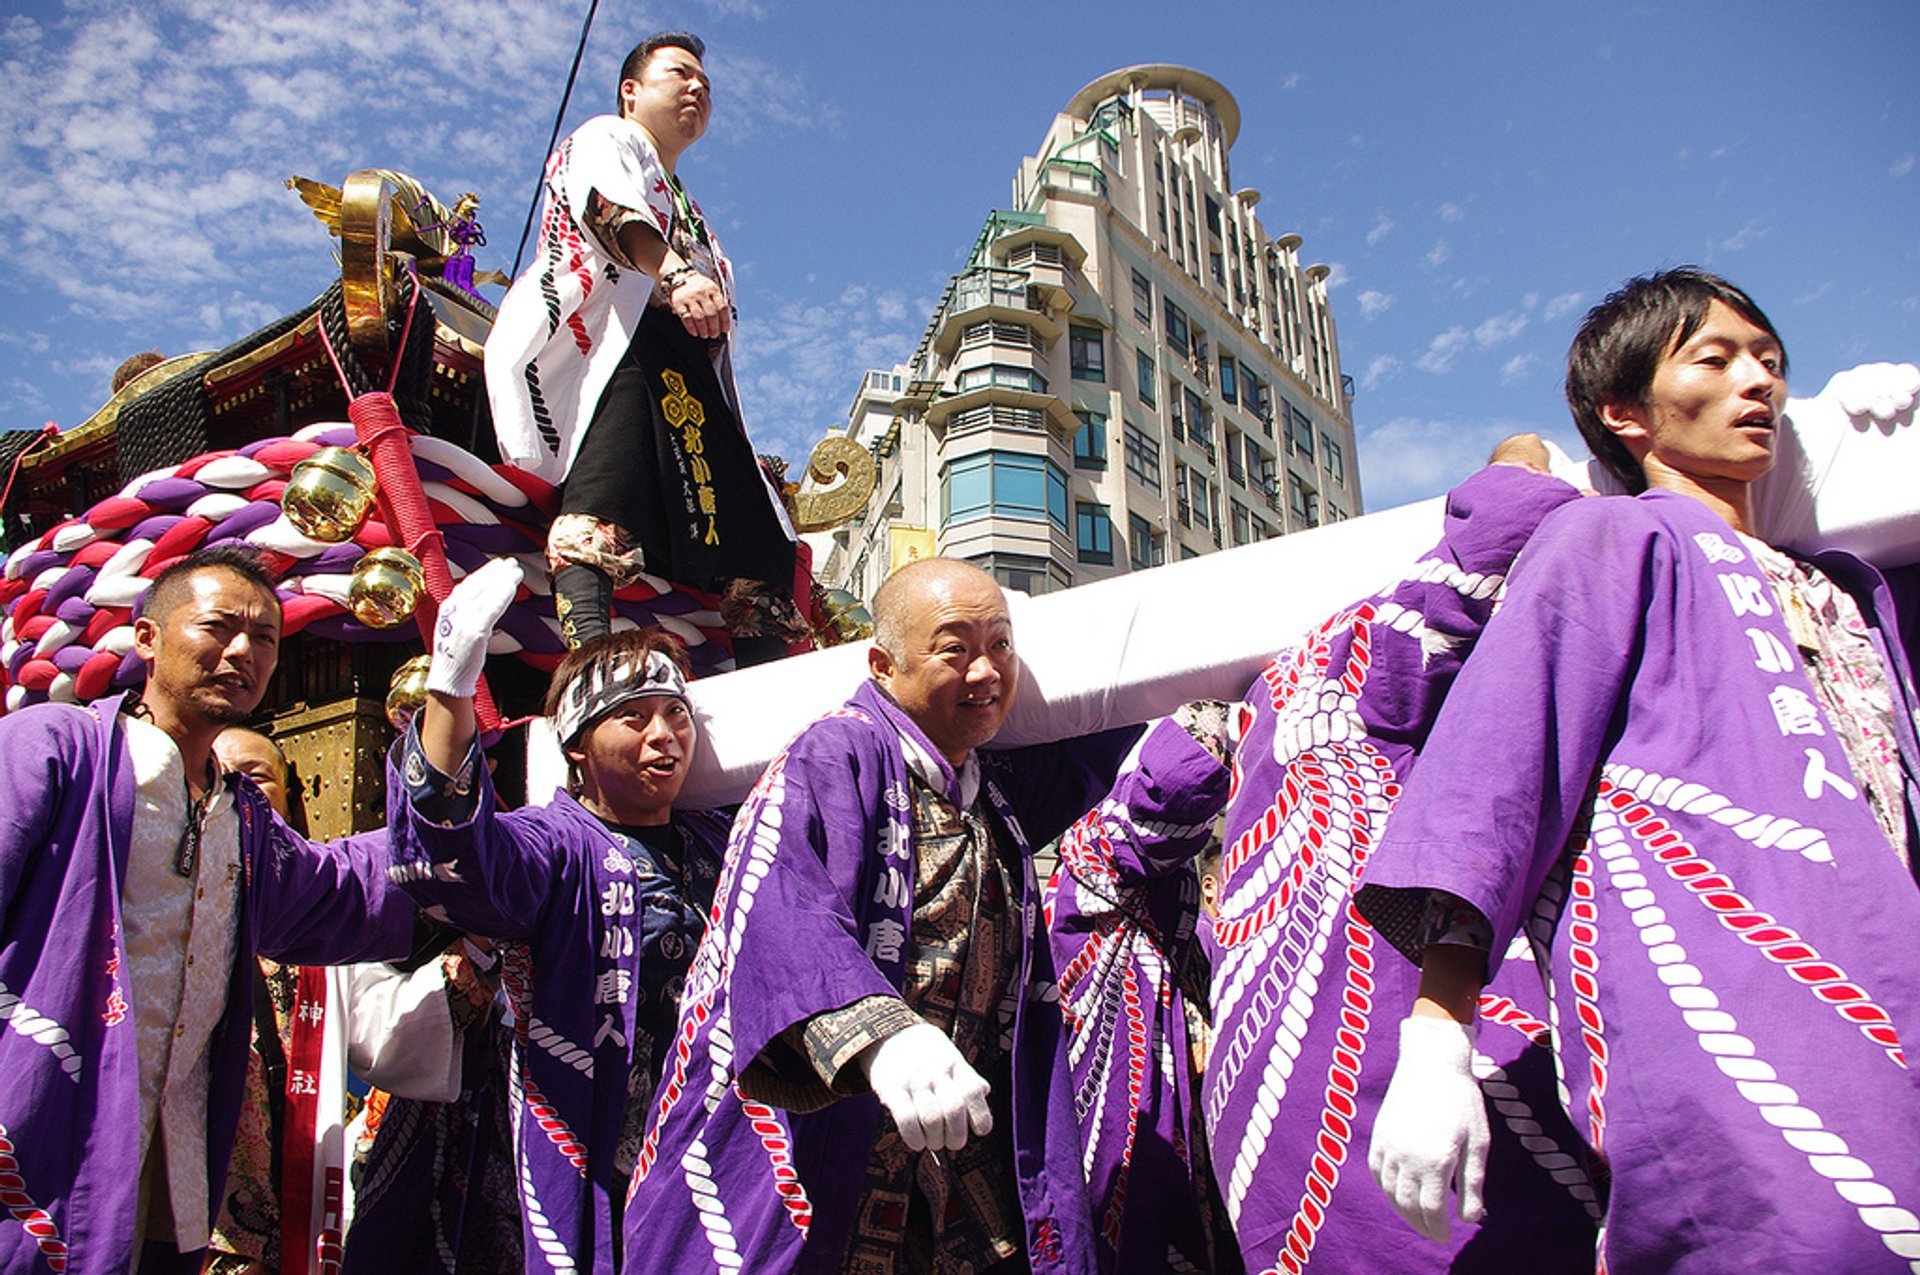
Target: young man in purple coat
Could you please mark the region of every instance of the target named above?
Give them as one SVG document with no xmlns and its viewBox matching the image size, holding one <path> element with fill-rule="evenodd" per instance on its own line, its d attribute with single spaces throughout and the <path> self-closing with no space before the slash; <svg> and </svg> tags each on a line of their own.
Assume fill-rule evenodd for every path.
<svg viewBox="0 0 1920 1275">
<path fill-rule="evenodd" d="M 1562 1099 L 1612 1179 L 1599 1261 L 1609 1271 L 1920 1271 L 1920 1090 L 1901 1045 L 1920 1033 L 1920 979 L 1913 958 L 1920 894 L 1913 875 L 1916 699 L 1887 581 L 1847 554 L 1797 562 L 1751 537 L 1751 484 L 1770 467 L 1786 391 L 1784 350 L 1768 319 L 1746 295 L 1719 278 L 1685 268 L 1632 281 L 1588 315 L 1569 355 L 1568 396 L 1588 445 L 1637 496 L 1578 501 L 1550 515 L 1518 561 L 1505 602 L 1454 685 L 1357 902 L 1385 937 L 1422 964 L 1419 996 L 1401 1030 L 1401 1062 L 1375 1128 L 1369 1163 L 1403 1214 L 1429 1234 L 1443 1227 L 1451 1184 L 1471 1198 L 1487 1122 L 1470 1067 L 1475 997 L 1518 935 L 1545 972 Z"/>
<path fill-rule="evenodd" d="M 621 1271 L 621 1211 L 655 1085 L 669 1054 L 678 998 L 712 899 L 729 819 L 722 811 L 674 809 L 699 739 L 687 698 L 683 647 L 661 631 L 622 630 L 584 642 L 557 667 L 545 706 L 570 766 L 570 787 L 546 805 L 499 812 L 480 752 L 473 697 L 488 635 L 521 583 L 518 563 L 502 558 L 469 575 L 442 606 L 428 681 L 429 697 L 390 765 L 390 833 L 410 892 L 463 929 L 501 941 L 502 978 L 516 1021 L 508 1093 L 515 1131 L 525 1270 Z M 426 1249 L 423 1233 L 399 1233 L 407 1220 L 385 1210 L 389 1238 L 354 1232 L 349 1256 L 360 1269 L 380 1269 L 398 1253 L 409 1253 L 414 1269 L 468 1269 L 469 1262 Z M 443 1213 L 463 1207 L 456 1191 L 440 1200 Z M 392 1188 L 418 1191 L 424 1183 L 400 1179 Z M 470 1235 L 485 1230 L 470 1215 L 462 1221 Z M 442 1223 L 451 1240 L 463 1228 Z"/>
<path fill-rule="evenodd" d="M 931 558 L 901 569 L 877 593 L 870 680 L 842 707 L 806 728 L 769 767 L 737 818 L 709 932 L 696 959 L 626 1214 L 627 1271 L 1016 1270 L 1092 1272 L 1093 1250 L 1056 995 L 1030 856 L 1103 793 L 1135 730 L 1020 753 L 983 754 L 1015 695 L 1019 669 L 1005 597 L 989 575 L 963 562 Z"/>
<path fill-rule="evenodd" d="M 0 719 L 0 1072 L 0 1271 L 100 1272 L 198 1270 L 229 1164 L 247 1062 L 255 953 L 302 964 L 398 958 L 410 947 L 414 908 L 386 879 L 383 840 L 311 844 L 288 830 L 252 783 L 216 774 L 213 738 L 258 707 L 276 663 L 282 614 L 270 577 L 248 552 L 223 546 L 197 553 L 157 575 L 134 627 L 134 648 L 150 667 L 140 697 L 28 708 Z"/>
</svg>

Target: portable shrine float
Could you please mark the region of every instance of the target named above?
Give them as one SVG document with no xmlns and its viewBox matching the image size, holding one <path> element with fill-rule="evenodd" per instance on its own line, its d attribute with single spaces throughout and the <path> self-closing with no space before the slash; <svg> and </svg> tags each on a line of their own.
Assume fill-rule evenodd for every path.
<svg viewBox="0 0 1920 1275">
<path fill-rule="evenodd" d="M 139 372 L 78 427 L 0 434 L 0 550 L 0 691 L 6 712 L 43 700 L 82 702 L 141 685 L 145 668 L 133 650 L 132 623 L 152 578 L 188 552 L 225 542 L 253 546 L 279 574 L 284 616 L 282 657 L 260 721 L 289 754 L 311 832 L 328 838 L 379 825 L 384 816 L 379 756 L 424 692 L 423 639 L 452 583 L 493 556 L 520 557 L 527 582 L 490 643 L 482 719 L 491 729 L 538 712 L 548 673 L 565 652 L 548 589 L 543 549 L 558 490 L 498 460 L 484 392 L 483 347 L 495 308 L 474 289 L 503 276 L 475 274 L 471 249 L 484 242 L 472 194 L 448 207 L 408 176 L 388 170 L 361 170 L 335 188 L 298 177 L 287 181 L 338 239 L 339 272 L 312 303 L 220 351 L 171 357 Z M 731 642 L 711 593 L 645 576 L 614 594 L 615 622 L 662 626 L 685 640 L 696 677 L 732 668 Z M 805 483 L 780 483 L 800 531 L 825 530 L 853 516 L 872 489 L 872 461 L 856 444 L 832 438 L 811 456 Z M 794 592 L 816 635 L 791 653 L 865 634 L 859 601 L 816 588 L 801 544 Z M 499 783 L 512 796 L 519 784 L 509 748 Z"/>
</svg>

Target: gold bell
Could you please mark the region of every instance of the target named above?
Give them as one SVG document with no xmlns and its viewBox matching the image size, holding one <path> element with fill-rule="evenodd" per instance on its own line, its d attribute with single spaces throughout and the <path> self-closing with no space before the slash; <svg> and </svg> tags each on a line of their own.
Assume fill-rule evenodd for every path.
<svg viewBox="0 0 1920 1275">
<path fill-rule="evenodd" d="M 376 480 L 370 463 L 356 450 L 338 447 L 323 447 L 294 467 L 282 495 L 282 507 L 287 519 L 305 536 L 324 543 L 346 542 L 359 530 L 375 506 Z"/>
<path fill-rule="evenodd" d="M 874 634 L 874 620 L 869 610 L 856 595 L 846 589 L 830 588 L 824 590 L 820 599 L 821 607 L 827 618 L 827 626 L 831 640 L 834 645 L 869 640 Z"/>
<path fill-rule="evenodd" d="M 404 733 L 425 701 L 427 693 L 427 678 L 431 657 L 424 654 L 412 658 L 401 665 L 392 676 L 384 707 L 386 716 L 396 732 Z"/>
<path fill-rule="evenodd" d="M 397 626 L 411 618 L 425 586 L 423 569 L 416 557 L 402 549 L 385 546 L 362 555 L 353 570 L 348 599 L 349 608 L 360 622 L 372 628 L 383 629 Z"/>
</svg>

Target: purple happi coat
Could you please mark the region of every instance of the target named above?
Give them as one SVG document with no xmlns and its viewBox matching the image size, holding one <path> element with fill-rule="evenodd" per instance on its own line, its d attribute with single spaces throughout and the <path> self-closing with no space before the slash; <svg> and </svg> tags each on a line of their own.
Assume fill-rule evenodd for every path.
<svg viewBox="0 0 1920 1275">
<path fill-rule="evenodd" d="M 525 1268 L 529 1271 L 620 1271 L 619 1243 L 624 1184 L 614 1162 L 629 1102 L 629 1076 L 639 1051 L 652 1049 L 655 1068 L 666 1041 L 651 1039 L 644 1027 L 663 997 L 677 996 L 679 978 L 661 979 L 655 965 L 686 960 L 671 925 L 687 904 L 678 885 L 638 858 L 645 848 L 631 846 L 565 792 L 546 805 L 499 813 L 484 766 L 475 764 L 470 810 L 447 826 L 428 817 L 415 734 L 394 749 L 415 782 L 409 795 L 398 766 L 389 762 L 389 823 L 398 864 L 441 866 L 437 872 L 410 871 L 407 890 L 469 932 L 502 940 L 502 980 L 517 1021 L 508 1092 L 516 1135 Z M 720 811 L 674 811 L 690 869 L 716 870 L 728 820 Z"/>
<path fill-rule="evenodd" d="M 1046 888 L 1046 916 L 1068 1034 L 1073 1087 L 1101 1270 L 1115 1272 L 1212 1270 L 1212 1229 L 1202 1203 L 1205 1169 L 1190 1133 L 1199 1127 L 1183 977 L 1194 954 L 1199 891 L 1192 866 L 1228 796 L 1229 772 L 1171 718 L 1156 725 L 1124 764 L 1109 796 L 1074 824 L 1060 841 L 1060 865 Z"/>
<path fill-rule="evenodd" d="M 115 697 L 83 707 L 44 704 L 0 718 L 0 1078 L 0 1271 L 105 1275 L 127 1271 L 132 1263 L 139 1179 L 139 1070 L 120 916 L 133 821 L 135 780 Z M 383 835 L 322 844 L 305 842 L 274 816 L 258 789 L 229 775 L 240 823 L 240 859 L 245 876 L 226 1011 L 209 1043 L 207 1166 L 210 1201 L 221 1200 L 238 1120 L 252 1024 L 252 973 L 256 952 L 298 965 L 394 959 L 407 953 L 414 908 L 387 883 Z"/>
<path fill-rule="evenodd" d="M 1611 1272 L 1920 1271 L 1920 1087 L 1900 1044 L 1920 1038 L 1920 889 L 1887 842 L 1817 701 L 1761 568 L 1725 523 L 1696 499 L 1656 490 L 1639 497 L 1586 500 L 1548 518 L 1516 568 L 1508 597 L 1453 689 L 1359 902 L 1387 933 L 1432 888 L 1464 898 L 1493 924 L 1496 967 L 1510 937 L 1522 934 L 1549 975 L 1550 1014 L 1563 1101 L 1612 1173 L 1600 1260 Z M 1824 555 L 1817 563 L 1859 600 L 1891 673 L 1913 839 L 1916 700 L 1883 579 L 1847 555 Z"/>
<path fill-rule="evenodd" d="M 1597 1205 L 1577 1137 L 1559 1111 L 1547 1052 L 1538 979 L 1517 967 L 1482 997 L 1478 1058 L 1493 1139 L 1484 1225 L 1454 1224 L 1452 1243 L 1439 1246 L 1419 1236 L 1398 1215 L 1365 1166 L 1372 1125 L 1397 1061 L 1398 1024 L 1414 1002 L 1417 972 L 1396 959 L 1351 903 L 1356 885 L 1372 876 L 1371 854 L 1422 751 L 1441 702 L 1491 614 L 1512 560 L 1546 514 L 1577 497 L 1570 485 L 1518 468 L 1494 465 L 1449 494 L 1443 538 L 1400 582 L 1329 620 L 1273 660 L 1245 697 L 1224 846 L 1221 914 L 1216 923 L 1211 997 L 1215 1036 L 1202 1094 L 1214 1168 L 1248 1271 L 1386 1272 L 1591 1270 Z"/>
<path fill-rule="evenodd" d="M 872 1094 L 849 1096 L 802 1115 L 746 1098 L 736 1080 L 790 1026 L 871 995 L 898 995 L 904 985 L 915 877 L 910 821 L 909 773 L 900 735 L 910 732 L 931 757 L 940 753 L 890 700 L 868 683 L 846 705 L 810 725 L 772 762 L 737 817 L 710 927 L 696 960 L 625 1216 L 628 1272 L 813 1271 L 839 1267 L 883 1111 Z M 1041 931 L 1029 850 L 1058 834 L 1101 794 L 1133 733 L 1127 730 L 1066 745 L 981 756 L 983 797 L 1014 842 L 1024 868 L 1020 893 L 1023 939 L 1012 1025 L 1013 1142 L 1028 1256 L 1037 1272 L 1092 1272 L 1093 1254 L 1051 961 Z M 958 799 L 958 780 L 941 760 L 950 799 Z"/>
</svg>

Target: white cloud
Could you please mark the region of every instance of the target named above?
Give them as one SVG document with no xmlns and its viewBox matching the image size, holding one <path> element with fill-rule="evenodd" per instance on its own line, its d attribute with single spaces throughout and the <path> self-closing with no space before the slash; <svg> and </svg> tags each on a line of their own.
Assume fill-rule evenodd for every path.
<svg viewBox="0 0 1920 1275">
<path fill-rule="evenodd" d="M 1501 366 L 1500 379 L 1502 385 L 1510 385 L 1520 379 L 1538 360 L 1537 352 L 1529 351 L 1510 358 Z"/>
<path fill-rule="evenodd" d="M 1464 209 L 1456 203 L 1447 202 L 1440 205 L 1437 210 L 1437 214 L 1444 223 L 1457 223 L 1464 219 L 1465 213 Z"/>
<path fill-rule="evenodd" d="M 1570 291 L 1555 296 L 1546 303 L 1543 312 L 1543 318 L 1548 321 L 1552 321 L 1578 308 L 1584 302 L 1585 294 L 1579 291 Z"/>
<path fill-rule="evenodd" d="M 1392 306 L 1395 299 L 1393 295 L 1373 289 L 1369 289 L 1360 293 L 1357 298 L 1360 304 L 1363 318 L 1369 320 L 1384 312 Z"/>
<path fill-rule="evenodd" d="M 1483 466 L 1495 445 L 1511 435 L 1528 432 L 1550 435 L 1538 422 L 1509 419 L 1463 421 L 1402 416 L 1361 432 L 1358 441 L 1363 489 L 1368 510 L 1376 512 L 1442 493 Z M 1587 452 L 1571 428 L 1552 435 L 1572 455 L 1583 458 Z"/>
<path fill-rule="evenodd" d="M 1439 267 L 1451 257 L 1451 250 L 1447 240 L 1443 237 L 1436 240 L 1434 245 L 1428 252 L 1425 257 L 1426 264 L 1430 269 Z"/>
<path fill-rule="evenodd" d="M 281 181 L 294 173 L 337 185 L 351 168 L 378 163 L 407 172 L 445 201 L 478 190 L 491 240 L 482 265 L 509 266 L 579 29 L 541 0 L 422 0 L 401 7 L 372 0 L 158 0 L 137 8 L 102 0 L 74 0 L 40 18 L 0 18 L 0 263 L 20 292 L 10 299 L 9 326 L 38 329 L 77 313 L 86 318 L 73 365 L 113 364 L 132 349 L 213 349 L 310 300 L 331 276 L 327 233 Z M 716 53 L 717 106 L 707 148 L 756 133 L 833 129 L 841 116 L 798 73 L 764 59 Z M 624 45 L 615 37 L 591 45 L 569 107 L 570 122 L 606 109 Z M 762 15 L 762 0 L 707 0 L 709 13 L 746 19 Z"/>
<path fill-rule="evenodd" d="M 1889 167 L 1889 176 L 1895 178 L 1905 177 L 1913 171 L 1916 165 L 1916 153 L 1909 151 L 1904 154 Z"/>
<path fill-rule="evenodd" d="M 1300 72 L 1290 72 L 1280 82 L 1281 89 L 1290 91 L 1298 87 L 1302 78 Z"/>
<path fill-rule="evenodd" d="M 1757 219 L 1749 219 L 1738 231 L 1724 239 L 1710 244 L 1710 249 L 1715 252 L 1738 252 L 1747 249 L 1768 233 Z"/>
<path fill-rule="evenodd" d="M 1328 274 L 1325 281 L 1325 287 L 1330 293 L 1345 285 L 1351 278 L 1350 273 L 1342 262 L 1335 261 L 1328 264 Z"/>
<path fill-rule="evenodd" d="M 1383 380 L 1390 377 L 1398 371 L 1402 365 L 1401 360 L 1395 356 L 1384 354 L 1375 356 L 1369 360 L 1361 378 L 1361 388 L 1370 391 Z"/>
<path fill-rule="evenodd" d="M 1426 350 L 1415 361 L 1415 365 L 1425 371 L 1435 374 L 1444 374 L 1450 371 L 1457 356 L 1471 343 L 1472 337 L 1464 327 L 1456 326 L 1434 337 Z"/>
<path fill-rule="evenodd" d="M 762 297 L 741 321 L 736 369 L 742 409 L 758 450 L 782 453 L 792 465 L 798 465 L 830 425 L 842 424 L 863 372 L 873 368 L 890 368 L 911 355 L 934 301 L 912 298 L 901 292 L 853 285 L 825 304 Z"/>
<path fill-rule="evenodd" d="M 1819 300 L 1830 293 L 1834 286 L 1831 279 L 1823 282 L 1813 289 L 1793 299 L 1793 304 L 1798 305 L 1810 304 Z"/>
<path fill-rule="evenodd" d="M 1473 335 L 1476 344 L 1484 350 L 1513 339 L 1526 329 L 1530 321 L 1525 313 L 1514 311 L 1508 311 L 1488 318 L 1474 328 Z"/>
<path fill-rule="evenodd" d="M 1395 225 L 1394 221 L 1385 213 L 1378 213 L 1372 227 L 1364 239 L 1369 246 L 1375 245 L 1391 233 Z"/>
</svg>

